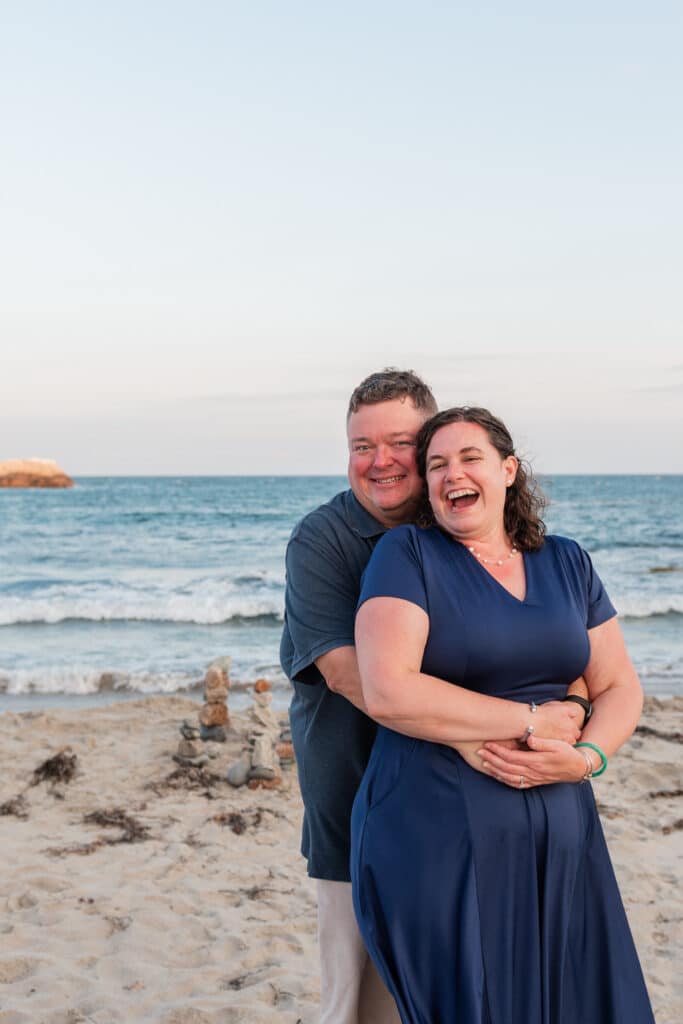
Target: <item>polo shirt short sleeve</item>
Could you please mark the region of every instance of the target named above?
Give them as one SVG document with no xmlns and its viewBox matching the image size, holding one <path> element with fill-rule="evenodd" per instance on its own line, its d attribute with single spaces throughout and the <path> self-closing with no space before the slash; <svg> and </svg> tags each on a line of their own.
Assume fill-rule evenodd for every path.
<svg viewBox="0 0 683 1024">
<path fill-rule="evenodd" d="M 333 649 L 354 644 L 354 624 L 361 577 L 378 539 L 386 530 L 359 503 L 351 491 L 345 491 L 306 516 L 294 529 L 286 553 L 285 620 L 280 652 L 281 664 L 295 688 L 289 711 L 304 809 L 302 848 L 311 877 L 349 882 L 350 817 L 353 801 L 368 760 L 376 730 L 375 724 L 341 695 L 330 692 L 314 661 Z"/>
</svg>

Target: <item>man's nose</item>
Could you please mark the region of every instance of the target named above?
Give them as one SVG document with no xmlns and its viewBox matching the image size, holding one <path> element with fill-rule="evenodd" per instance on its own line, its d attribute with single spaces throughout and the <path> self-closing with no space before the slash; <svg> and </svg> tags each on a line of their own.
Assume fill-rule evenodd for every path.
<svg viewBox="0 0 683 1024">
<path fill-rule="evenodd" d="M 375 450 L 374 464 L 379 467 L 389 465 L 393 462 L 393 452 L 391 446 L 387 444 L 378 444 Z"/>
</svg>

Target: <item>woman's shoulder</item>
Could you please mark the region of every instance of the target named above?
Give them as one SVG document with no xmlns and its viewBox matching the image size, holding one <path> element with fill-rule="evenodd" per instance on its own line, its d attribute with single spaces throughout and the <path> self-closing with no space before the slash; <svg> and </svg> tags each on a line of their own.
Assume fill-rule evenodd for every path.
<svg viewBox="0 0 683 1024">
<path fill-rule="evenodd" d="M 579 543 L 572 538 L 566 536 L 554 534 L 549 534 L 545 538 L 542 550 L 546 549 L 550 552 L 558 553 L 573 559 L 583 559 L 586 553 Z"/>
<path fill-rule="evenodd" d="M 421 563 L 424 559 L 425 555 L 440 543 L 441 532 L 434 527 L 426 528 L 419 527 L 412 523 L 399 525 L 390 529 L 381 537 L 376 546 L 373 558 L 385 557 L 402 553 Z"/>
<path fill-rule="evenodd" d="M 592 565 L 590 557 L 586 550 L 575 539 L 561 535 L 552 534 L 545 537 L 544 546 L 540 549 L 540 553 L 546 552 L 546 556 L 551 558 L 576 572 L 586 575 L 592 572 Z"/>
</svg>

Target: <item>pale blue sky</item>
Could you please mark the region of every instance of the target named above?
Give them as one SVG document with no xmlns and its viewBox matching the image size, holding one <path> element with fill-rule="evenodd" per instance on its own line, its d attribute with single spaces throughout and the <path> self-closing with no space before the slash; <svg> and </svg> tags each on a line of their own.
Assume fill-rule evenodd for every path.
<svg viewBox="0 0 683 1024">
<path fill-rule="evenodd" d="M 2 156 L 0 160 L 0 456 L 55 456 L 71 473 L 343 473 L 345 399 L 362 375 L 389 363 L 422 371 L 444 404 L 486 404 L 504 416 L 541 471 L 681 472 L 683 214 L 682 11 L 679 3 L 512 4 L 195 2 L 4 3 L 0 53 Z"/>
</svg>

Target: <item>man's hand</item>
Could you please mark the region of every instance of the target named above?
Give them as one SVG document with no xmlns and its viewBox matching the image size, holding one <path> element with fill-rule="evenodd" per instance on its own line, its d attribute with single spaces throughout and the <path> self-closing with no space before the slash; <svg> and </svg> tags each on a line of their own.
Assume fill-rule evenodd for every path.
<svg viewBox="0 0 683 1024">
<path fill-rule="evenodd" d="M 462 741 L 450 744 L 470 766 L 477 771 L 483 772 L 486 770 L 484 761 L 481 755 L 483 752 L 483 741 Z M 519 749 L 519 745 L 516 740 L 510 740 L 506 741 L 500 741 L 497 745 L 510 750 L 514 750 Z"/>
<path fill-rule="evenodd" d="M 529 724 L 534 727 L 533 735 L 536 737 L 562 741 L 571 745 L 579 740 L 584 713 L 580 705 L 573 702 L 551 701 L 538 706 L 537 712 L 529 714 Z"/>
</svg>

